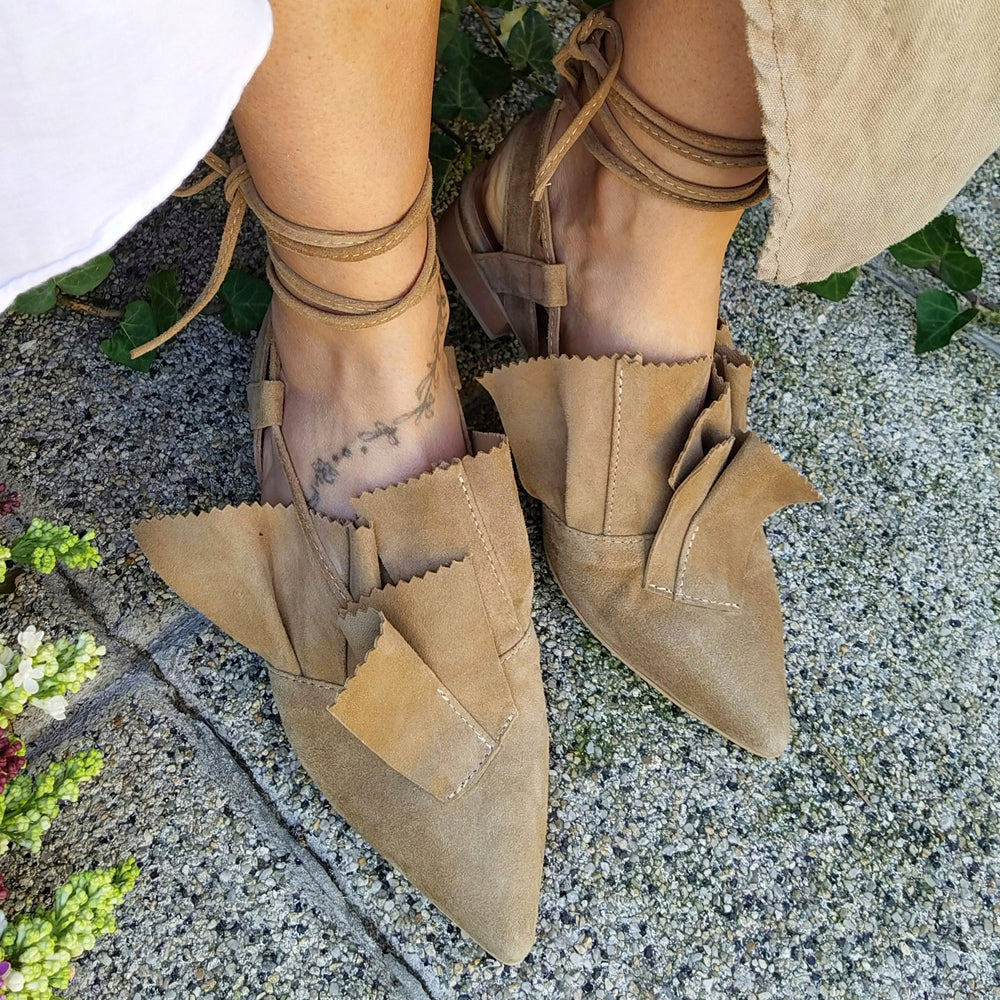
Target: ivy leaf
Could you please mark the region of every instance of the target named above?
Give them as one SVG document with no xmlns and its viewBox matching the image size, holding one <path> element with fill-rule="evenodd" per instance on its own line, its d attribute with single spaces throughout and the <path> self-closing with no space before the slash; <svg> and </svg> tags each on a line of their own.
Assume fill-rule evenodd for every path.
<svg viewBox="0 0 1000 1000">
<path fill-rule="evenodd" d="M 15 312 L 27 315 L 38 315 L 46 312 L 56 305 L 56 287 L 54 279 L 49 280 L 17 296 L 12 304 L 11 309 Z"/>
<path fill-rule="evenodd" d="M 937 266 L 950 243 L 960 241 L 957 230 L 957 221 L 954 215 L 942 214 L 929 222 L 926 226 L 906 239 L 889 247 L 889 252 L 896 260 L 905 265 L 917 269 Z"/>
<path fill-rule="evenodd" d="M 916 353 L 921 354 L 946 346 L 951 340 L 954 334 L 978 315 L 978 310 L 974 307 L 959 311 L 958 304 L 954 296 L 941 290 L 933 289 L 922 292 L 916 299 L 917 323 L 917 332 L 915 346 Z"/>
<path fill-rule="evenodd" d="M 905 240 L 890 247 L 889 251 L 896 260 L 909 267 L 927 269 L 939 277 L 950 287 L 957 291 L 968 291 L 978 286 L 982 280 L 983 268 L 981 260 L 963 245 L 958 229 L 956 216 L 945 213 L 932 220 L 922 229 Z"/>
<path fill-rule="evenodd" d="M 236 333 L 246 333 L 259 329 L 270 304 L 272 291 L 268 282 L 243 270 L 234 268 L 229 271 L 220 288 L 219 295 L 223 302 L 220 318 L 226 328 Z"/>
<path fill-rule="evenodd" d="M 172 269 L 165 269 L 151 276 L 147 283 L 147 293 L 158 333 L 163 333 L 180 319 L 182 302 L 176 271 Z"/>
<path fill-rule="evenodd" d="M 111 338 L 101 341 L 101 350 L 110 359 L 135 370 L 148 373 L 159 351 L 154 350 L 136 359 L 130 357 L 129 352 L 155 338 L 159 333 L 151 304 L 143 300 L 136 300 L 129 303 L 119 327 Z"/>
<path fill-rule="evenodd" d="M 505 95 L 513 87 L 513 75 L 510 65 L 500 57 L 481 55 L 472 62 L 470 69 L 473 82 L 477 90 L 484 101 L 491 102 Z"/>
<path fill-rule="evenodd" d="M 831 301 L 841 301 L 849 294 L 859 274 L 859 268 L 855 267 L 845 272 L 834 273 L 822 281 L 803 283 L 799 286 L 818 296 Z"/>
<path fill-rule="evenodd" d="M 969 291 L 975 288 L 982 282 L 983 274 L 983 265 L 981 260 L 959 243 L 949 245 L 942 258 L 938 270 L 939 277 L 951 288 L 957 291 Z"/>
<path fill-rule="evenodd" d="M 445 72 L 439 80 L 434 92 L 433 103 L 433 112 L 435 116 L 445 120 L 452 120 L 462 118 L 471 123 L 483 122 L 488 117 L 488 109 L 476 87 L 471 70 L 468 66 L 458 66 Z"/>
<path fill-rule="evenodd" d="M 502 45 L 506 48 L 511 32 L 516 25 L 520 23 L 529 8 L 526 4 L 515 7 L 511 7 L 508 11 L 502 18 L 500 23 L 499 36 Z"/>
<path fill-rule="evenodd" d="M 459 151 L 459 147 L 450 137 L 439 132 L 432 132 L 430 136 L 429 156 L 434 177 L 434 197 L 438 195 L 445 185 L 450 177 L 455 165 L 455 160 Z"/>
<path fill-rule="evenodd" d="M 102 254 L 82 265 L 72 269 L 54 279 L 57 286 L 66 294 L 72 296 L 79 296 L 91 291 L 104 281 L 114 267 L 114 261 L 108 254 Z"/>
<path fill-rule="evenodd" d="M 552 61 L 555 50 L 552 29 L 547 19 L 537 9 L 528 9 L 523 15 L 511 28 L 505 47 L 514 67 L 520 70 L 528 69 L 546 74 L 552 71 Z"/>
<path fill-rule="evenodd" d="M 463 0 L 442 0 L 438 30 L 437 45 L 437 60 L 442 60 L 446 49 L 460 29 L 460 11 L 465 4 Z"/>
<path fill-rule="evenodd" d="M 446 120 L 462 118 L 470 122 L 483 122 L 488 115 L 488 109 L 476 85 L 472 68 L 473 62 L 481 56 L 471 39 L 465 34 L 460 32 L 455 35 L 442 56 L 444 71 L 434 88 L 433 103 L 433 115 Z"/>
</svg>

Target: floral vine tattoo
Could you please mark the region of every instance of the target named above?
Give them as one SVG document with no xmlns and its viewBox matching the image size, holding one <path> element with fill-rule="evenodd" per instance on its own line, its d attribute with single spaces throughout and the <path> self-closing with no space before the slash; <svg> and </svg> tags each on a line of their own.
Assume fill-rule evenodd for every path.
<svg viewBox="0 0 1000 1000">
<path fill-rule="evenodd" d="M 310 507 L 320 504 L 322 490 L 338 482 L 343 461 L 367 455 L 370 448 L 382 443 L 394 448 L 400 446 L 400 432 L 405 425 L 415 425 L 434 416 L 437 399 L 435 392 L 444 357 L 444 330 L 447 313 L 443 292 L 438 291 L 439 314 L 441 318 L 436 332 L 434 353 L 427 365 L 427 371 L 416 386 L 416 405 L 387 422 L 379 419 L 373 425 L 358 432 L 348 445 L 325 457 L 318 457 L 312 464 L 313 480 L 308 499 Z"/>
</svg>

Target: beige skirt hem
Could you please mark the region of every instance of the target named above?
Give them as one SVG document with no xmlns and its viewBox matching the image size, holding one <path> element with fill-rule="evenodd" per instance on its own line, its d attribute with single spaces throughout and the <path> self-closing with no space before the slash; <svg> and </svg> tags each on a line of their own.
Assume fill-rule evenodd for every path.
<svg viewBox="0 0 1000 1000">
<path fill-rule="evenodd" d="M 896 0 L 875 4 L 867 0 L 836 0 L 830 3 L 803 3 L 799 0 L 743 0 L 763 119 L 772 194 L 772 217 L 757 267 L 760 279 L 786 284 L 817 280 L 867 261 L 889 245 L 913 233 L 938 214 L 1000 141 L 1000 0 L 960 3 L 949 0 Z"/>
</svg>

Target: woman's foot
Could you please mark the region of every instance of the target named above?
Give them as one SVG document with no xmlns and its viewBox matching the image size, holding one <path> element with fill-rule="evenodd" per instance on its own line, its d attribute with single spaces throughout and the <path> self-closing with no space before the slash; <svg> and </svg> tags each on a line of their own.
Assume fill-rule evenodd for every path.
<svg viewBox="0 0 1000 1000">
<path fill-rule="evenodd" d="M 743 210 L 706 211 L 635 188 L 600 164 L 580 142 L 572 147 L 561 162 L 548 189 L 556 260 L 566 264 L 568 303 L 561 311 L 560 350 L 563 354 L 597 357 L 618 354 L 640 354 L 647 362 L 681 361 L 712 353 L 716 333 L 722 268 L 728 244 Z M 498 149 L 487 176 L 485 192 L 486 214 L 495 233 L 503 232 L 502 192 L 510 165 L 510 143 Z M 663 149 L 640 134 L 630 136 L 647 154 L 669 169 L 692 173 L 688 161 L 670 162 Z M 731 170 L 701 167 L 691 179 L 706 184 L 730 185 L 744 181 Z M 565 108 L 558 117 L 553 136 L 563 135 L 573 116 Z"/>
<path fill-rule="evenodd" d="M 371 489 L 397 483 L 466 453 L 458 393 L 451 381 L 443 344 L 449 308 L 441 284 L 436 280 L 421 301 L 396 318 L 378 326 L 354 331 L 337 330 L 292 310 L 275 296 L 271 317 L 286 390 L 282 431 L 307 500 L 314 510 L 344 519 L 355 516 L 351 498 Z M 385 259 L 338 264 L 298 258 L 289 262 L 313 281 L 341 294 L 377 299 L 399 293 L 419 267 L 425 236 L 421 228 L 419 242 L 384 255 Z M 261 481 L 264 502 L 291 503 L 291 493 L 273 445 L 266 435 Z"/>
</svg>

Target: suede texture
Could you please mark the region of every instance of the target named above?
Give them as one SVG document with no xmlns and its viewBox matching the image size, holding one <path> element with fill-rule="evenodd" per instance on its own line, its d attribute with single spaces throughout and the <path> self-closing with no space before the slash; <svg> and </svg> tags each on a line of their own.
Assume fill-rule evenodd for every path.
<svg viewBox="0 0 1000 1000">
<path fill-rule="evenodd" d="M 265 656 L 283 725 L 301 763 L 336 811 L 488 952 L 507 964 L 521 961 L 534 942 L 547 817 L 548 731 L 537 640 L 530 619 L 532 572 L 526 532 L 518 506 L 509 446 L 501 435 L 474 435 L 475 453 L 398 486 L 365 494 L 356 500 L 360 524 L 342 523 L 312 513 L 312 520 L 341 589 L 348 589 L 350 601 L 339 596 L 292 507 L 251 505 L 140 522 L 134 531 L 151 563 L 176 592 L 239 641 Z"/>
<path fill-rule="evenodd" d="M 769 758 L 780 754 L 789 741 L 790 721 L 784 670 L 781 612 L 774 572 L 761 524 L 769 514 L 788 503 L 818 501 L 818 493 L 746 427 L 746 404 L 752 361 L 732 347 L 724 326 L 714 357 L 681 364 L 645 364 L 637 357 L 586 359 L 557 356 L 526 361 L 487 374 L 482 380 L 500 410 L 525 488 L 544 503 L 544 546 L 553 575 L 576 612 L 608 649 L 675 703 L 748 750 Z"/>
</svg>

